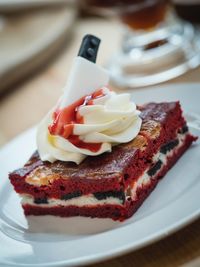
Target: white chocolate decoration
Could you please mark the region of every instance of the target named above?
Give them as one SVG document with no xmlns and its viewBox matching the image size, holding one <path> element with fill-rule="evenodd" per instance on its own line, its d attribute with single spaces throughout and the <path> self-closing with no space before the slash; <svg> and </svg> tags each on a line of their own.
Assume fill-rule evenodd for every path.
<svg viewBox="0 0 200 267">
<path fill-rule="evenodd" d="M 67 106 L 73 103 L 77 100 L 86 95 L 90 95 L 91 94 L 96 90 L 104 86 L 108 85 L 109 80 L 109 76 L 106 70 L 92 62 L 89 61 L 81 57 L 76 57 L 73 62 L 73 65 L 65 88 L 64 89 L 64 93 L 61 102 L 60 107 L 62 108 Z"/>
</svg>

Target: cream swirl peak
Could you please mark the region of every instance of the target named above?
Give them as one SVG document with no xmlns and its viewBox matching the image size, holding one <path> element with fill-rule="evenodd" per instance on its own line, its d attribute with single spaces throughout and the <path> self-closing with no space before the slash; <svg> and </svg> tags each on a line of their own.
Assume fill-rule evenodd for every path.
<svg viewBox="0 0 200 267">
<path fill-rule="evenodd" d="M 117 94 L 108 88 L 109 77 L 107 73 L 104 69 L 89 61 L 81 57 L 77 57 L 74 61 L 73 67 L 70 74 L 67 85 L 64 89 L 64 93 L 62 98 L 54 109 L 48 113 L 39 125 L 37 133 L 37 141 L 38 151 L 42 160 L 53 162 L 57 160 L 74 162 L 78 164 L 87 156 L 94 156 L 99 155 L 105 152 L 111 152 L 113 146 L 122 143 L 128 142 L 135 138 L 140 130 L 141 124 L 141 119 L 135 104 L 131 100 L 129 94 Z"/>
</svg>

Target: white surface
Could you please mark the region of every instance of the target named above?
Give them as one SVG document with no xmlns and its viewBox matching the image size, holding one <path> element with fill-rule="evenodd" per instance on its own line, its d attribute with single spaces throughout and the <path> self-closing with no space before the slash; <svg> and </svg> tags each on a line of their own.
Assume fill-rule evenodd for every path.
<svg viewBox="0 0 200 267">
<path fill-rule="evenodd" d="M 19 198 L 14 192 L 7 178 L 7 173 L 12 170 L 22 165 L 28 158 L 35 148 L 35 130 L 31 129 L 8 144 L 0 153 L 1 170 L 0 205 L 0 266 L 72 266 L 94 262 L 113 257 L 138 248 L 153 242 L 168 235 L 192 221 L 200 215 L 199 197 L 200 183 L 200 170 L 199 166 L 200 150 L 200 143 L 199 141 L 192 147 L 185 154 L 159 184 L 154 191 L 132 218 L 122 223 L 112 221 L 108 219 L 69 218 L 63 219 L 48 216 L 40 217 L 30 217 L 28 224 L 23 215 L 19 202 Z M 200 84 L 194 85 L 173 85 L 162 87 L 158 87 L 153 90 L 147 89 L 135 92 L 133 96 L 135 103 L 142 103 L 154 100 L 160 101 L 180 100 L 184 110 L 187 114 L 193 125 L 192 130 L 196 135 L 200 135 L 200 107 L 199 103 L 200 95 Z"/>
</svg>

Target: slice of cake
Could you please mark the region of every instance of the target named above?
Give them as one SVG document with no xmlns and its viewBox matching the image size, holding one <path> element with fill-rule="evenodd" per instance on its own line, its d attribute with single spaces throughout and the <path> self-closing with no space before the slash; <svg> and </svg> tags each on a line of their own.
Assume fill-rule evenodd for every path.
<svg viewBox="0 0 200 267">
<path fill-rule="evenodd" d="M 151 103 L 138 107 L 134 103 L 129 94 L 117 94 L 108 88 L 109 75 L 105 70 L 95 64 L 96 57 L 100 40 L 94 36 L 86 36 L 83 40 L 78 57 L 76 57 L 63 94 L 55 108 L 46 115 L 39 125 L 37 133 L 37 151 L 22 168 L 10 173 L 9 178 L 15 189 L 21 196 L 25 215 L 43 215 L 47 214 L 66 217 L 71 216 L 84 216 L 104 218 L 111 218 L 115 220 L 124 220 L 132 215 L 155 187 L 158 182 L 191 144 L 196 139 L 189 133 L 179 102 L 165 103 Z"/>
<path fill-rule="evenodd" d="M 111 152 L 106 152 L 96 156 L 87 156 L 79 165 L 74 162 L 56 160 L 52 162 L 48 161 L 42 161 L 38 153 L 34 153 L 24 167 L 13 172 L 9 176 L 11 182 L 16 190 L 22 198 L 22 205 L 26 215 L 53 215 L 65 217 L 72 216 L 85 216 L 103 218 L 110 218 L 121 221 L 131 216 L 139 207 L 155 187 L 159 181 L 176 162 L 181 156 L 196 139 L 188 132 L 188 128 L 181 109 L 179 102 L 171 102 L 169 103 L 151 103 L 138 107 L 141 112 L 139 116 L 142 120 L 142 124 L 139 132 L 133 140 L 122 144 L 114 145 Z"/>
</svg>

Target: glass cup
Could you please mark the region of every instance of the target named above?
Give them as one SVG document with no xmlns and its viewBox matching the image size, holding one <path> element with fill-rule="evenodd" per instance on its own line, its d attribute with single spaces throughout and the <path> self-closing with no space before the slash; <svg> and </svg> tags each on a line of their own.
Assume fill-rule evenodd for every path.
<svg viewBox="0 0 200 267">
<path fill-rule="evenodd" d="M 180 19 L 175 12 L 173 6 L 169 0 L 79 0 L 82 7 L 97 14 L 117 17 L 123 24 L 123 34 L 122 38 L 121 49 L 112 56 L 107 66 L 110 72 L 112 82 L 119 87 L 129 87 L 131 88 L 151 85 L 169 80 L 178 76 L 200 65 L 200 35 L 198 30 L 191 24 Z"/>
</svg>

